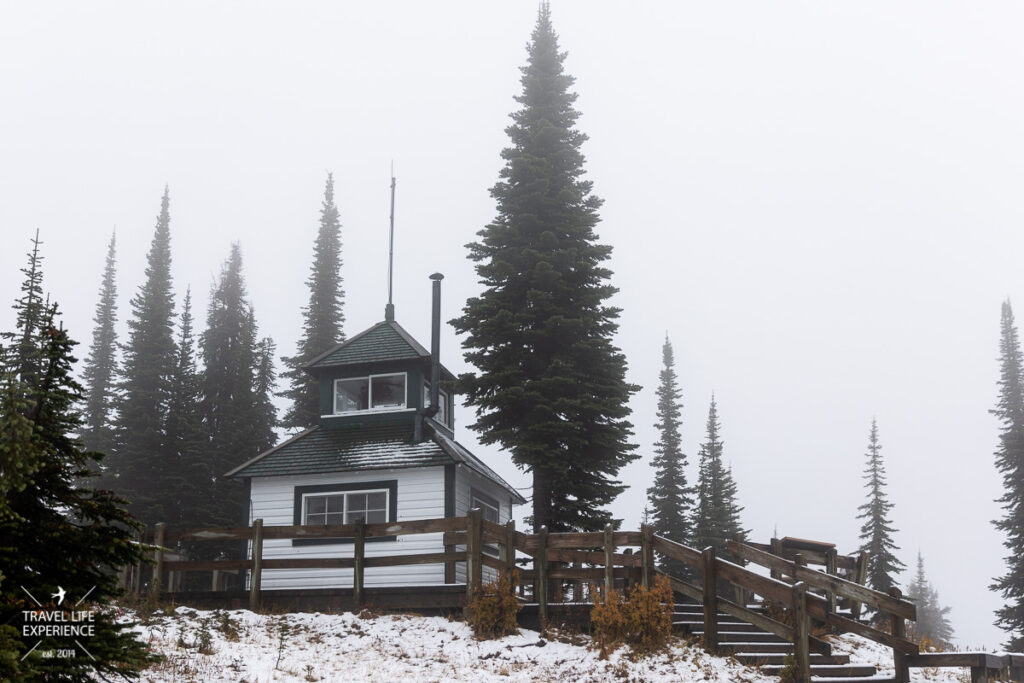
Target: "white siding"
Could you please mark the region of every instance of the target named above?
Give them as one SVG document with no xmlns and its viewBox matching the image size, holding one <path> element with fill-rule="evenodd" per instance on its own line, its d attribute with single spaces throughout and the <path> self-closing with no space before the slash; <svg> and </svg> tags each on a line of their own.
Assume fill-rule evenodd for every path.
<svg viewBox="0 0 1024 683">
<path fill-rule="evenodd" d="M 251 514 L 253 519 L 262 518 L 265 526 L 294 524 L 295 487 L 336 483 L 343 484 L 397 479 L 397 521 L 444 517 L 444 467 L 388 470 L 378 470 L 320 475 L 304 475 L 277 477 L 259 477 L 251 479 Z M 352 587 L 352 569 L 279 569 L 262 571 L 262 588 L 268 589 Z M 366 568 L 364 582 L 365 586 L 386 586 L 444 584 L 443 564 L 424 564 L 389 567 Z M 353 547 L 351 543 L 293 546 L 290 539 L 264 541 L 263 558 L 327 557 L 331 558 L 352 557 Z M 368 542 L 364 545 L 366 556 L 443 552 L 442 534 L 398 536 L 396 541 Z"/>
<path fill-rule="evenodd" d="M 511 517 L 511 495 L 502 488 L 483 476 L 463 465 L 458 465 L 456 473 L 455 516 L 465 516 L 470 507 L 471 497 L 471 490 L 475 489 L 495 499 L 499 504 L 499 524 L 505 524 Z M 491 582 L 497 579 L 497 572 L 492 568 L 485 566 L 482 571 L 482 578 L 484 582 Z M 461 563 L 456 563 L 456 582 L 465 582 L 465 565 Z M 457 546 L 458 551 L 464 550 L 464 546 Z"/>
</svg>

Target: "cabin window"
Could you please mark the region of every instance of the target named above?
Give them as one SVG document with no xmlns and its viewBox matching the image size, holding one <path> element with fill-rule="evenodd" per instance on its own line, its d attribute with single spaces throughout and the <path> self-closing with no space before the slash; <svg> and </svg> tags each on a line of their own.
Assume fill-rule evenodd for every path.
<svg viewBox="0 0 1024 683">
<path fill-rule="evenodd" d="M 471 489 L 471 508 L 480 508 L 482 519 L 496 524 L 500 524 L 500 505 L 497 500 L 475 489 Z M 499 555 L 498 546 L 493 544 L 486 544 L 482 546 L 482 551 L 487 554 L 495 557 Z"/>
<path fill-rule="evenodd" d="M 298 486 L 294 488 L 294 525 L 318 526 L 352 524 L 361 519 L 368 524 L 392 522 L 397 518 L 397 480 L 375 481 Z M 353 538 L 297 538 L 292 540 L 292 546 L 309 545 L 351 543 Z M 365 542 L 395 541 L 396 537 L 368 537 Z"/>
<path fill-rule="evenodd" d="M 303 525 L 323 525 L 352 524 L 361 518 L 367 523 L 381 523 L 387 521 L 388 501 L 388 490 L 378 490 L 374 491 L 357 491 L 341 493 L 307 494 L 303 495 Z"/>
<path fill-rule="evenodd" d="M 353 378 L 336 379 L 334 383 L 334 413 L 339 414 L 370 410 L 375 411 L 385 411 L 407 408 L 406 389 L 406 373 L 392 373 Z"/>
<path fill-rule="evenodd" d="M 439 390 L 439 409 L 433 418 L 444 425 L 451 426 L 448 414 L 449 397 L 446 391 Z M 430 406 L 430 384 L 425 382 L 423 392 L 423 405 L 425 408 Z"/>
</svg>

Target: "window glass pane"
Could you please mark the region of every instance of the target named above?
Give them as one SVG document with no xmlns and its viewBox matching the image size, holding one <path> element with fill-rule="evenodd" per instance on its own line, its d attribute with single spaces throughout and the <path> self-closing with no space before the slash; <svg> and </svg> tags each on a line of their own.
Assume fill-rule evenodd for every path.
<svg viewBox="0 0 1024 683">
<path fill-rule="evenodd" d="M 325 515 L 321 514 L 307 514 L 305 521 L 305 524 L 310 525 L 321 525 L 325 524 Z"/>
<path fill-rule="evenodd" d="M 405 374 L 381 376 L 372 378 L 372 408 L 404 408 L 406 405 Z"/>
<path fill-rule="evenodd" d="M 474 496 L 471 501 L 471 507 L 475 507 L 481 509 L 483 519 L 492 522 L 499 523 L 499 513 L 497 508 L 488 502 L 480 499 Z"/>
<path fill-rule="evenodd" d="M 382 510 L 372 510 L 367 513 L 366 519 L 368 523 L 383 523 L 387 521 L 386 511 Z"/>
<path fill-rule="evenodd" d="M 335 412 L 338 413 L 368 409 L 368 390 L 369 386 L 367 378 L 341 380 L 335 381 Z"/>
<path fill-rule="evenodd" d="M 366 514 L 364 510 L 358 511 L 351 511 L 346 514 L 346 523 L 349 524 L 355 523 L 357 520 L 366 518 Z"/>
<path fill-rule="evenodd" d="M 347 495 L 347 510 L 350 512 L 366 510 L 366 494 L 355 493 Z"/>
<path fill-rule="evenodd" d="M 439 394 L 439 411 L 437 414 L 436 419 L 443 424 L 450 426 L 450 423 L 448 419 L 448 395 L 442 391 Z"/>
<path fill-rule="evenodd" d="M 374 510 L 383 510 L 386 508 L 387 498 L 385 491 L 367 494 L 367 509 Z"/>
<path fill-rule="evenodd" d="M 341 513 L 333 513 L 331 514 L 327 514 L 326 517 L 325 524 L 335 525 L 339 525 L 344 523 L 344 515 Z"/>
<path fill-rule="evenodd" d="M 326 512 L 331 513 L 344 513 L 344 495 L 334 495 L 327 497 L 327 501 Z"/>
<path fill-rule="evenodd" d="M 314 514 L 321 514 L 325 512 L 326 506 L 326 498 L 321 496 L 309 497 L 306 499 L 307 513 Z"/>
</svg>

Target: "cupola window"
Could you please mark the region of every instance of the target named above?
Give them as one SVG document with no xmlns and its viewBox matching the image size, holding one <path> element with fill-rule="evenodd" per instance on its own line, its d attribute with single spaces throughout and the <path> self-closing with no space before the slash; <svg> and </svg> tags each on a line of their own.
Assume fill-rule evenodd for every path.
<svg viewBox="0 0 1024 683">
<path fill-rule="evenodd" d="M 334 383 L 334 414 L 341 414 L 362 411 L 384 411 L 405 409 L 407 406 L 406 373 L 389 374 L 373 375 L 364 377 L 337 379 Z"/>
</svg>

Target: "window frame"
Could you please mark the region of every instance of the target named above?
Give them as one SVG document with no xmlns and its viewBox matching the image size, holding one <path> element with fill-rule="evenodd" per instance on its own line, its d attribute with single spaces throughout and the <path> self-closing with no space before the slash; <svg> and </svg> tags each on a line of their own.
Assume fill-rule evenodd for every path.
<svg viewBox="0 0 1024 683">
<path fill-rule="evenodd" d="M 470 509 L 478 507 L 483 511 L 488 507 L 496 511 L 496 520 L 492 523 L 501 524 L 501 504 L 497 499 L 471 486 L 470 491 Z M 483 544 L 481 549 L 484 553 L 496 557 L 500 555 L 497 544 Z M 482 513 L 481 519 L 486 519 Z M 482 503 L 482 505 L 477 505 L 473 503 Z"/>
<path fill-rule="evenodd" d="M 294 504 L 293 521 L 296 526 L 308 526 L 304 523 L 305 515 L 305 502 L 310 496 L 340 494 L 344 495 L 385 491 L 387 496 L 386 519 L 385 523 L 393 523 L 397 517 L 397 479 L 387 480 L 294 486 Z M 292 538 L 292 546 L 298 546 L 354 543 L 354 539 L 350 537 L 326 537 L 322 538 Z M 364 542 L 393 542 L 398 539 L 394 535 L 385 537 L 367 537 Z"/>
<path fill-rule="evenodd" d="M 332 382 L 332 415 L 350 415 L 372 413 L 397 412 L 409 409 L 408 388 L 408 372 L 398 371 L 400 372 L 391 372 L 335 378 Z M 383 377 L 397 377 L 402 376 L 403 384 L 403 403 L 401 407 L 393 407 L 373 408 L 373 379 Z M 367 408 L 344 411 L 338 411 L 338 397 L 337 384 L 344 381 L 363 380 L 367 380 Z"/>
<path fill-rule="evenodd" d="M 438 413 L 435 413 L 434 418 L 442 424 L 450 428 L 451 426 L 449 395 L 445 390 L 439 388 L 439 408 Z M 430 381 L 425 381 L 423 385 L 424 392 L 423 401 L 423 408 L 429 407 Z"/>
</svg>

